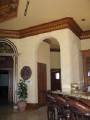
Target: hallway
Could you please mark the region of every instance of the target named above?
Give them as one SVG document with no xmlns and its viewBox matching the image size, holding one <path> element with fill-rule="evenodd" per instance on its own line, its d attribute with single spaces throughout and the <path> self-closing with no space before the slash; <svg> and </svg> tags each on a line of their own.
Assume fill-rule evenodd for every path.
<svg viewBox="0 0 90 120">
<path fill-rule="evenodd" d="M 0 120 L 47 120 L 47 114 L 46 107 L 43 107 L 36 110 L 31 110 L 33 111 L 29 110 L 26 110 L 28 111 L 22 112 L 16 111 L 9 107 L 1 107 L 0 105 Z"/>
</svg>

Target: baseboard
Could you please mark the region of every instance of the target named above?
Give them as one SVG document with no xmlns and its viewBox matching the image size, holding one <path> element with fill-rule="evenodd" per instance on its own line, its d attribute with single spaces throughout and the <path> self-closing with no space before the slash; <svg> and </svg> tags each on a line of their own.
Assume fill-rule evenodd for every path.
<svg viewBox="0 0 90 120">
<path fill-rule="evenodd" d="M 27 103 L 27 109 L 32 110 L 39 108 L 39 107 L 38 103 Z"/>
</svg>

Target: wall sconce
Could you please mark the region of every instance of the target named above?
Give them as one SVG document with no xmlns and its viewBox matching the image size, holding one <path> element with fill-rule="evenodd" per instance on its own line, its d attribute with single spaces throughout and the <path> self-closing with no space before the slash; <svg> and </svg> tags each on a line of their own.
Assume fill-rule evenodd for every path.
<svg viewBox="0 0 90 120">
<path fill-rule="evenodd" d="M 77 94 L 79 91 L 79 87 L 78 83 L 73 83 L 75 82 L 71 83 L 71 94 Z"/>
</svg>

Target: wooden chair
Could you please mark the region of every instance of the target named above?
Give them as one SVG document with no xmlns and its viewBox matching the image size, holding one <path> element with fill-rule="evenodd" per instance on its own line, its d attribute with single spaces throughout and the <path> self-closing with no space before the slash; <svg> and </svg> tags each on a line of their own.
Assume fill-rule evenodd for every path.
<svg viewBox="0 0 90 120">
<path fill-rule="evenodd" d="M 73 98 L 70 98 L 68 101 L 70 108 L 70 120 L 90 120 L 90 108 L 84 103 L 83 102 Z"/>
<path fill-rule="evenodd" d="M 68 103 L 66 99 L 63 95 L 60 95 L 56 97 L 57 102 L 57 106 L 58 116 L 58 120 L 69 120 L 70 116 L 69 104 Z"/>
<path fill-rule="evenodd" d="M 55 97 L 50 94 L 47 94 L 47 110 L 48 120 L 57 120 L 56 116 L 57 118 L 57 107 L 56 103 L 57 105 Z"/>
<path fill-rule="evenodd" d="M 65 97 L 61 94 L 53 94 L 49 92 L 48 91 L 47 98 L 47 105 L 48 107 L 47 108 L 48 120 L 69 120 L 70 116 L 69 104 L 67 102 Z"/>
</svg>

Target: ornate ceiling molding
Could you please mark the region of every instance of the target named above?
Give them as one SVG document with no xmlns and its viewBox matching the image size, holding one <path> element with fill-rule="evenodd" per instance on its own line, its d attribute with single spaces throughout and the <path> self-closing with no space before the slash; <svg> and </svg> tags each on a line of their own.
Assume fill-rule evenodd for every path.
<svg viewBox="0 0 90 120">
<path fill-rule="evenodd" d="M 23 37 L 31 36 L 39 34 L 48 32 L 56 30 L 64 29 L 65 28 L 69 28 L 74 32 L 76 32 L 74 33 L 78 35 L 76 36 L 80 36 L 80 35 L 82 31 L 80 28 L 72 18 L 66 17 L 68 18 L 65 18 L 58 20 L 43 24 L 39 25 L 24 29 L 20 30 L 20 34 L 22 38 Z"/>
<path fill-rule="evenodd" d="M 17 15 L 18 1 L 20 0 L 0 0 L 0 22 L 3 22 L 7 20 L 17 16 Z"/>
<path fill-rule="evenodd" d="M 86 39 L 90 38 L 90 30 L 86 31 L 83 31 L 80 36 L 80 39 Z"/>
<path fill-rule="evenodd" d="M 68 28 L 73 32 L 81 39 L 85 39 L 90 38 L 90 31 L 83 31 L 73 19 L 73 18 L 68 17 L 66 18 L 65 18 L 58 20 L 43 24 L 42 24 L 35 26 L 24 29 L 18 30 L 8 30 L 0 29 L 0 35 L 1 37 L 16 38 L 22 38 L 35 35 L 44 33 L 57 30 Z"/>
<path fill-rule="evenodd" d="M 17 30 L 6 30 L 0 29 L 0 37 L 5 38 L 20 38 L 20 32 Z"/>
</svg>

